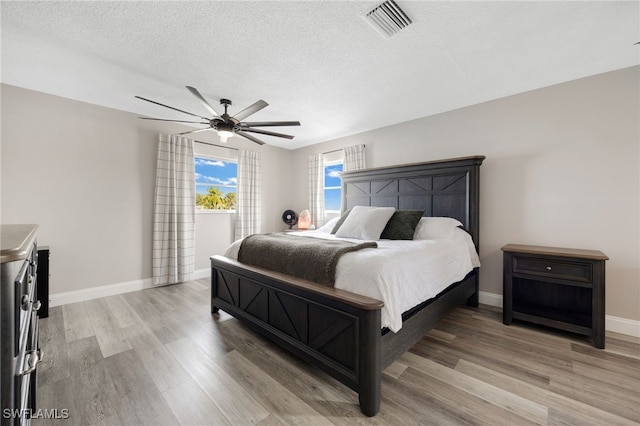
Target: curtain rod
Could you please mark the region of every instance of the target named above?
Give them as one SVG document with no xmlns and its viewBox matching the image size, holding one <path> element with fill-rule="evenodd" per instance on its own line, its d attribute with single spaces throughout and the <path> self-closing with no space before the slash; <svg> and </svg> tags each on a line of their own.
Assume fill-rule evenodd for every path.
<svg viewBox="0 0 640 426">
<path fill-rule="evenodd" d="M 196 143 L 198 143 L 212 146 L 219 147 L 231 150 L 239 151 L 239 149 L 237 148 L 226 146 L 221 145 L 213 143 L 196 140 L 192 140 Z"/>
<path fill-rule="evenodd" d="M 345 148 L 339 148 L 341 149 L 337 149 L 321 153 L 323 154 L 323 155 L 332 153 L 340 151 L 341 151 Z M 365 145 L 364 145 L 365 147 L 367 146 Z"/>
<path fill-rule="evenodd" d="M 239 149 L 237 148 L 226 146 L 221 145 L 213 143 L 196 140 L 193 141 L 196 143 L 198 143 L 213 146 L 232 150 L 239 151 Z M 334 150 L 321 153 L 323 154 L 323 155 L 336 152 L 341 151 L 344 149 L 342 148 Z"/>
</svg>

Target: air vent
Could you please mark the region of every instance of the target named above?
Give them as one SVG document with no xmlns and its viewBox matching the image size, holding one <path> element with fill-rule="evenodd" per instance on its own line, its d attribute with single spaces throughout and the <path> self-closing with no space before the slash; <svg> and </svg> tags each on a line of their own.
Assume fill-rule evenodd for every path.
<svg viewBox="0 0 640 426">
<path fill-rule="evenodd" d="M 363 15 L 367 22 L 371 25 L 382 35 L 387 38 L 391 37 L 407 26 L 412 23 L 412 22 L 400 7 L 392 0 L 388 0 L 379 5 L 369 12 Z"/>
</svg>

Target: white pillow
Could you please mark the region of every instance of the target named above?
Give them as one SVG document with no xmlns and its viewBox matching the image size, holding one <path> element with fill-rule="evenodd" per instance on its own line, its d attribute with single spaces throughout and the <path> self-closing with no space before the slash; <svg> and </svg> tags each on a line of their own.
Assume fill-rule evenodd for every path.
<svg viewBox="0 0 640 426">
<path fill-rule="evenodd" d="M 330 220 L 325 224 L 319 228 L 316 229 L 317 232 L 322 233 L 331 233 L 331 232 L 340 218 L 339 216 Z"/>
<path fill-rule="evenodd" d="M 417 225 L 413 240 L 440 239 L 452 238 L 457 227 L 462 226 L 462 223 L 456 219 L 448 217 L 422 217 Z"/>
<path fill-rule="evenodd" d="M 379 240 L 380 236 L 389 220 L 395 211 L 394 207 L 377 207 L 356 206 L 352 210 L 344 222 L 337 231 L 335 235 L 338 237 L 371 240 Z"/>
</svg>

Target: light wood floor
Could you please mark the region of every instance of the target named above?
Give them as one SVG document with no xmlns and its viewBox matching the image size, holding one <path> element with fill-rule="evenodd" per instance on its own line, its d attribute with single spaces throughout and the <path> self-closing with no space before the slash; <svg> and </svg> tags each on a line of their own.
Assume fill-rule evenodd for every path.
<svg viewBox="0 0 640 426">
<path fill-rule="evenodd" d="M 371 419 L 361 415 L 355 393 L 318 370 L 294 358 L 247 329 L 227 314 L 210 315 L 208 279 L 142 291 L 53 308 L 40 326 L 44 360 L 39 369 L 38 408 L 68 410 L 68 420 L 35 420 L 33 424 L 88 425 L 190 425 L 365 424 L 398 425 L 425 424 L 454 425 L 482 424 L 493 425 L 596 425 L 637 424 L 640 420 L 640 343 L 637 339 L 608 333 L 605 350 L 594 349 L 582 338 L 522 324 L 503 326 L 500 312 L 493 308 L 458 308 L 383 373 L 381 412 Z"/>
</svg>

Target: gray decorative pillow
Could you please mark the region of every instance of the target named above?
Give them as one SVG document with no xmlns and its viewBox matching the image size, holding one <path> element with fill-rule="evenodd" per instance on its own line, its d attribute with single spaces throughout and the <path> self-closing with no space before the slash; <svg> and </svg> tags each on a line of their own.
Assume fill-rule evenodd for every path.
<svg viewBox="0 0 640 426">
<path fill-rule="evenodd" d="M 335 234 L 346 219 L 351 211 L 350 209 L 344 212 L 335 225 L 331 232 L 331 234 Z"/>
<path fill-rule="evenodd" d="M 421 218 L 424 211 L 422 210 L 396 210 L 393 215 L 386 225 L 380 237 L 381 239 L 398 240 L 413 240 L 415 230 Z"/>
</svg>

